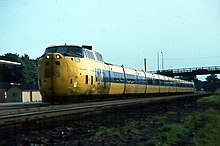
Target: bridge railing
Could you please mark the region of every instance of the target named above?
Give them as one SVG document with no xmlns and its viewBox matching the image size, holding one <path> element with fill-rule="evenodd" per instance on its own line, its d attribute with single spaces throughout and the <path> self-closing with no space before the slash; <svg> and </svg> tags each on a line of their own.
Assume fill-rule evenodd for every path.
<svg viewBox="0 0 220 146">
<path fill-rule="evenodd" d="M 218 71 L 219 73 L 220 69 L 220 66 L 212 66 L 208 67 L 201 67 L 185 68 L 175 69 L 171 69 L 156 71 L 148 71 L 151 73 L 175 73 L 173 74 L 184 73 L 199 72 L 203 72 L 214 71 Z"/>
<path fill-rule="evenodd" d="M 201 67 L 187 68 L 183 68 L 171 70 L 169 70 L 174 72 L 172 73 L 181 73 L 186 72 L 201 71 L 213 71 L 220 70 L 220 66 L 213 66 L 209 67 Z"/>
</svg>

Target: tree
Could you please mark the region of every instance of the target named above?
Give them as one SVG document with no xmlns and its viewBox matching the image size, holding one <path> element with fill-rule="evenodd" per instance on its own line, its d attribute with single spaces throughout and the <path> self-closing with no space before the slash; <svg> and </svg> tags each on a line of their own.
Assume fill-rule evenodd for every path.
<svg viewBox="0 0 220 146">
<path fill-rule="evenodd" d="M 25 54 L 22 56 L 21 57 L 23 69 L 23 76 L 24 74 L 23 82 L 27 84 L 33 84 L 37 85 L 37 61 L 33 59 L 29 59 L 31 58 L 26 54 Z"/>
<path fill-rule="evenodd" d="M 1 59 L 10 61 L 19 62 L 21 63 L 21 59 L 18 54 L 7 53 L 2 56 L 0 56 Z"/>
<path fill-rule="evenodd" d="M 210 75 L 206 77 L 206 81 L 210 83 L 216 83 L 218 80 L 217 75 L 213 74 L 210 74 Z"/>
</svg>

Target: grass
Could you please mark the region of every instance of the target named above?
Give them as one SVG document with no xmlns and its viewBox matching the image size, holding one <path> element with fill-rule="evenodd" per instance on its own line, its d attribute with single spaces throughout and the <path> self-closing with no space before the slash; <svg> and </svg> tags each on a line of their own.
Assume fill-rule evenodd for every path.
<svg viewBox="0 0 220 146">
<path fill-rule="evenodd" d="M 105 127 L 103 126 L 98 129 L 95 135 L 95 138 L 98 139 L 103 139 L 113 137 L 120 137 L 121 134 L 128 135 L 135 135 L 139 134 L 140 124 L 139 126 L 138 122 L 134 121 L 128 121 L 124 126 L 118 127 Z"/>
<path fill-rule="evenodd" d="M 220 89 L 218 89 L 218 90 L 214 92 L 214 94 L 210 96 L 204 97 L 198 100 L 198 102 L 205 102 L 208 103 L 206 102 L 211 103 L 218 103 L 219 105 L 220 101 Z"/>
<path fill-rule="evenodd" d="M 160 134 L 155 139 L 151 140 L 150 141 L 145 144 L 147 145 L 154 145 L 158 146 L 173 145 L 177 144 L 185 135 L 186 134 L 190 132 L 190 130 L 192 130 L 201 119 L 201 113 L 195 113 L 193 114 L 188 116 L 184 119 L 183 123 L 171 123 L 166 124 L 161 128 L 160 129 Z"/>
<path fill-rule="evenodd" d="M 129 120 L 131 121 L 127 121 L 124 125 L 122 125 L 119 127 L 105 127 L 103 126 L 98 128 L 96 134 L 89 140 L 94 141 L 105 141 L 107 140 L 111 143 L 107 143 L 110 145 L 112 144 L 115 145 L 120 144 L 120 141 L 124 141 L 131 138 L 132 139 L 141 138 L 141 135 L 142 137 L 144 133 L 148 132 L 149 128 L 149 122 L 147 125 L 145 120 Z M 160 125 L 166 123 L 166 116 L 155 116 L 154 118 L 153 116 L 150 122 L 151 124 Z M 118 142 L 114 141 L 117 140 L 118 140 Z M 122 142 L 121 144 L 123 144 Z"/>
<path fill-rule="evenodd" d="M 216 146 L 220 145 L 220 110 L 210 108 L 203 112 L 196 112 L 187 116 L 179 123 L 168 123 L 167 116 L 158 116 L 152 117 L 151 122 L 157 125 L 163 126 L 159 130 L 159 134 L 155 137 L 148 141 L 143 141 L 136 144 L 139 145 L 164 146 L 181 144 L 181 140 L 189 136 L 187 140 L 189 145 L 194 145 L 198 146 L 202 145 L 207 146 L 211 145 Z M 120 127 L 100 127 L 93 138 L 97 140 L 101 140 L 112 139 L 112 137 L 117 137 L 116 139 L 120 141 L 123 138 L 125 138 L 125 135 L 132 135 L 130 136 L 138 135 L 142 135 L 149 129 L 145 126 L 144 121 L 131 120 L 133 121 L 129 121 L 124 125 Z M 207 104 L 211 103 L 220 104 L 220 90 L 217 90 L 213 95 L 206 97 L 201 98 L 198 102 L 202 102 Z M 175 116 L 176 112 L 169 112 L 168 115 Z M 120 144 L 116 142 L 110 143 L 115 145 Z"/>
<path fill-rule="evenodd" d="M 200 145 L 207 146 L 219 146 L 220 144 L 220 110 L 215 110 L 211 109 L 203 113 L 203 118 L 207 123 L 204 128 L 200 129 L 196 134 L 196 135 L 193 139 L 192 143 L 197 146 L 202 146 Z"/>
<path fill-rule="evenodd" d="M 194 137 L 193 137 L 191 142 L 188 142 L 192 145 L 201 146 L 201 145 L 208 146 L 213 145 L 211 146 L 216 146 L 220 145 L 220 110 L 215 110 L 211 108 L 204 112 L 198 112 L 190 115 L 186 117 L 182 123 L 171 123 L 166 124 L 160 129 L 160 133 L 157 138 L 154 139 L 149 141 L 146 145 L 154 145 L 158 146 L 171 145 L 175 145 L 179 143 L 182 138 L 192 130 L 195 129 L 196 125 L 201 121 L 205 122 L 205 126 L 200 128 L 195 131 L 196 132 Z M 220 90 L 217 90 L 213 95 L 199 99 L 198 102 L 211 103 L 220 104 Z"/>
</svg>

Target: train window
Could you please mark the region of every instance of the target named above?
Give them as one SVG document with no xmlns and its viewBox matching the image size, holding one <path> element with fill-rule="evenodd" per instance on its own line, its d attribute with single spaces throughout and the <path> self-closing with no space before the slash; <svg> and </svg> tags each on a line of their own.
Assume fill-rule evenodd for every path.
<svg viewBox="0 0 220 146">
<path fill-rule="evenodd" d="M 155 85 L 159 85 L 159 79 L 155 79 Z"/>
<path fill-rule="evenodd" d="M 69 48 L 65 47 L 57 47 L 57 51 L 55 52 L 58 52 L 62 54 L 63 54 L 67 53 L 67 49 Z"/>
<path fill-rule="evenodd" d="M 166 86 L 168 85 L 166 80 L 163 80 L 163 85 Z"/>
<path fill-rule="evenodd" d="M 162 85 L 164 85 L 164 81 L 162 80 L 160 80 L 160 85 L 164 86 Z"/>
<path fill-rule="evenodd" d="M 93 85 L 93 76 L 91 76 L 91 85 Z"/>
<path fill-rule="evenodd" d="M 73 46 L 58 46 L 54 47 L 50 47 L 45 50 L 44 54 L 51 53 L 56 53 L 54 52 L 60 53 L 65 56 L 82 57 L 80 58 L 84 57 L 83 53 L 83 49 L 81 47 Z"/>
<path fill-rule="evenodd" d="M 145 77 L 141 76 L 138 76 L 138 80 L 137 78 L 138 84 L 145 84 L 146 80 L 145 81 Z"/>
<path fill-rule="evenodd" d="M 85 49 L 85 54 L 86 58 L 91 58 L 89 56 L 89 52 L 86 50 Z"/>
<path fill-rule="evenodd" d="M 72 79 L 70 79 L 70 84 L 72 84 Z"/>
<path fill-rule="evenodd" d="M 101 69 L 96 68 L 95 71 L 96 81 L 99 82 L 101 81 Z"/>
<path fill-rule="evenodd" d="M 148 78 L 148 85 L 153 85 L 153 82 L 151 78 Z"/>
<path fill-rule="evenodd" d="M 101 54 L 97 52 L 94 54 L 96 55 L 96 59 L 99 61 L 103 62 L 103 59 Z"/>
<path fill-rule="evenodd" d="M 104 62 L 103 58 L 101 54 L 99 54 L 100 61 Z"/>
<path fill-rule="evenodd" d="M 86 75 L 85 80 L 85 84 L 88 84 L 88 75 Z"/>
<path fill-rule="evenodd" d="M 56 50 L 56 47 L 49 47 L 51 48 L 46 48 L 45 52 L 43 53 L 45 54 L 49 53 L 53 53 L 56 52 L 57 48 Z"/>
<path fill-rule="evenodd" d="M 91 59 L 95 60 L 94 54 L 91 52 L 90 53 Z"/>
<path fill-rule="evenodd" d="M 84 57 L 83 53 L 83 49 L 79 47 L 69 47 L 68 50 L 68 52 L 71 56 L 76 57 L 82 57 L 83 58 Z"/>
<path fill-rule="evenodd" d="M 103 81 L 105 82 L 109 82 L 110 80 L 110 71 L 108 70 L 102 70 L 103 72 Z"/>
<path fill-rule="evenodd" d="M 110 78 L 111 76 L 111 81 L 118 82 L 119 83 L 123 83 L 124 81 L 124 74 L 123 73 L 115 72 L 111 72 L 110 74 L 112 75 L 108 76 L 110 75 L 106 76 L 109 78 L 108 81 Z M 107 71 L 107 73 L 108 73 L 108 72 Z"/>
<path fill-rule="evenodd" d="M 169 86 L 173 86 L 172 83 L 172 81 L 168 81 L 169 85 Z"/>
<path fill-rule="evenodd" d="M 95 58 L 93 52 L 91 52 L 87 50 L 85 50 L 85 54 L 88 59 L 92 59 L 95 60 Z"/>
</svg>

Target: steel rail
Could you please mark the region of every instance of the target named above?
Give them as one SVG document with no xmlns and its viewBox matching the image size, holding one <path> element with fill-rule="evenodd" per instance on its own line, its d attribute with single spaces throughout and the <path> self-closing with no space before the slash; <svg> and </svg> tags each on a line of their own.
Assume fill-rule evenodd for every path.
<svg viewBox="0 0 220 146">
<path fill-rule="evenodd" d="M 133 100 L 133 101 L 115 102 L 107 103 L 96 105 L 89 105 L 78 107 L 74 107 L 59 109 L 53 110 L 55 109 L 50 109 L 46 111 L 31 112 L 25 113 L 20 113 L 12 115 L 6 115 L 0 116 L 0 126 L 14 124 L 30 120 L 42 119 L 42 117 L 45 118 L 57 117 L 62 115 L 62 116 L 71 114 L 77 113 L 91 112 L 99 110 L 107 109 L 111 107 L 127 105 L 132 104 L 139 103 L 140 101 Z"/>
<path fill-rule="evenodd" d="M 8 125 L 13 124 L 20 123 L 26 121 L 41 119 L 55 117 L 68 115 L 73 114 L 91 112 L 98 111 L 111 108 L 112 107 L 119 107 L 131 105 L 148 103 L 158 101 L 170 100 L 180 98 L 198 96 L 210 95 L 210 93 L 208 94 L 202 93 L 204 94 L 188 94 L 177 96 L 164 97 L 144 98 L 131 99 L 127 100 L 113 101 L 108 101 L 108 103 L 105 102 L 101 104 L 93 103 L 88 103 L 91 105 L 82 105 L 84 106 L 79 105 L 76 107 L 56 107 L 61 109 L 40 109 L 46 111 L 35 111 L 31 112 L 19 113 L 11 115 L 4 115 L 0 116 L 0 126 Z"/>
</svg>

